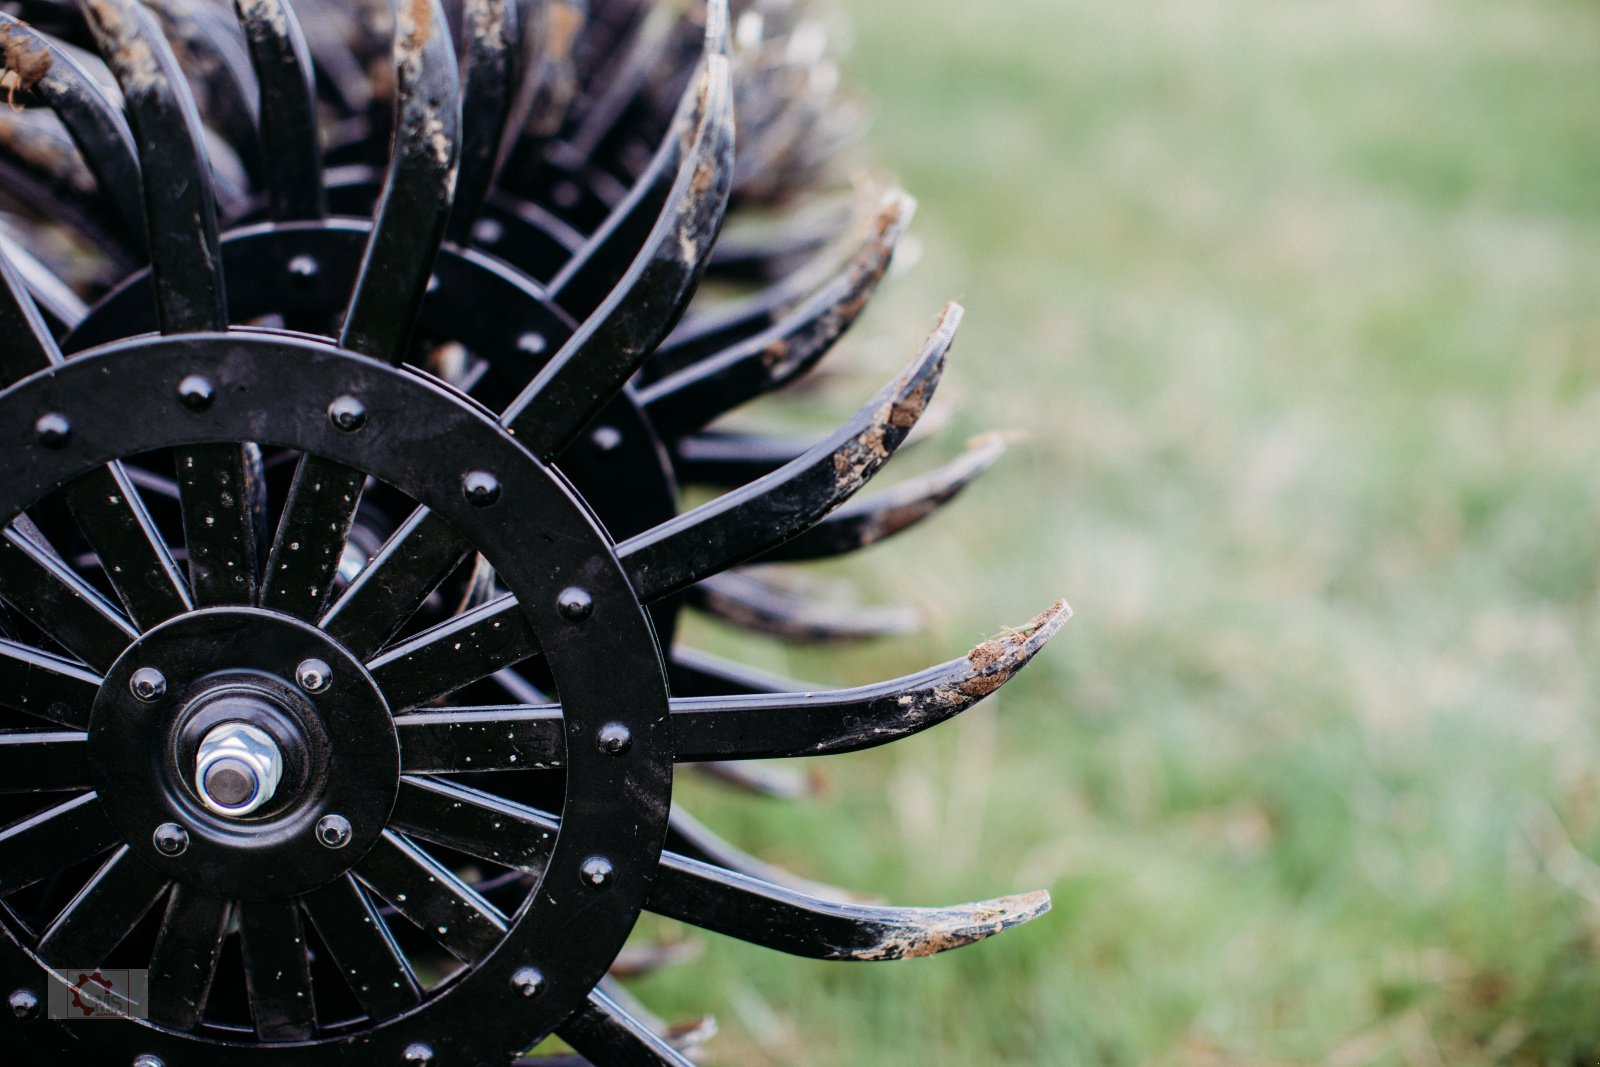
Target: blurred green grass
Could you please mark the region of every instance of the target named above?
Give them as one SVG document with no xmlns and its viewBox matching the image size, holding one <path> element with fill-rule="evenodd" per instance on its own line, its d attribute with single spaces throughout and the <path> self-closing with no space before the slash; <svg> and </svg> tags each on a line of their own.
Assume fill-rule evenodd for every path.
<svg viewBox="0 0 1600 1067">
<path fill-rule="evenodd" d="M 703 626 L 697 635 L 762 666 L 845 685 L 943 660 L 1066 595 L 1077 616 L 1015 685 L 958 722 L 880 751 L 828 761 L 829 793 L 805 806 L 761 802 L 686 783 L 695 813 L 765 859 L 904 903 L 935 904 L 1048 887 L 1056 910 L 1036 925 L 946 957 L 867 967 L 807 962 L 712 938 L 701 961 L 643 985 L 652 1006 L 683 1016 L 714 1006 L 723 1028 L 710 1062 L 729 1065 L 1216 1064 L 1582 1064 L 1600 1058 L 1600 798 L 1596 581 L 1600 544 L 1600 8 L 1570 0 L 1210 0 L 1111 4 L 1074 0 L 877 0 L 846 5 L 857 36 L 851 73 L 877 114 L 870 151 L 920 199 L 921 264 L 888 286 L 837 361 L 861 369 L 859 396 L 909 355 L 948 296 L 970 309 L 944 390 L 961 401 L 954 427 L 905 466 L 951 454 L 964 435 L 999 426 L 1030 437 L 941 519 L 841 567 L 879 601 L 910 600 L 929 613 L 927 633 L 867 649 L 800 654 Z"/>
</svg>

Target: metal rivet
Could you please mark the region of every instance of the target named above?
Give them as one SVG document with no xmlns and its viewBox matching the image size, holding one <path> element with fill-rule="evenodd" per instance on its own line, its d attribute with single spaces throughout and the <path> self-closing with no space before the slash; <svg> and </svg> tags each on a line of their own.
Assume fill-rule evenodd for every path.
<svg viewBox="0 0 1600 1067">
<path fill-rule="evenodd" d="M 14 1016 L 19 1019 L 28 1019 L 37 1018 L 40 1012 L 40 1002 L 38 996 L 30 990 L 20 989 L 11 993 L 8 999 L 9 1006 Z"/>
<path fill-rule="evenodd" d="M 431 1047 L 423 1043 L 417 1042 L 407 1046 L 402 1054 L 403 1062 L 414 1067 L 431 1067 L 435 1062 L 435 1054 Z"/>
<path fill-rule="evenodd" d="M 167 693 L 167 680 L 159 670 L 149 667 L 144 667 L 133 672 L 129 680 L 130 689 L 134 696 L 145 702 L 154 702 Z"/>
<path fill-rule="evenodd" d="M 310 693 L 319 693 L 329 688 L 332 682 L 332 668 L 325 661 L 315 658 L 308 658 L 299 664 L 296 670 L 296 680 L 300 687 Z"/>
<path fill-rule="evenodd" d="M 592 856 L 584 861 L 580 869 L 581 878 L 585 885 L 596 888 L 603 887 L 609 884 L 612 880 L 615 872 L 613 864 L 606 858 L 602 856 Z"/>
<path fill-rule="evenodd" d="M 623 441 L 623 436 L 619 430 L 611 426 L 600 426 L 591 433 L 591 441 L 595 448 L 604 453 L 613 453 L 620 447 Z"/>
<path fill-rule="evenodd" d="M 330 403 L 327 410 L 328 417 L 334 426 L 342 432 L 351 433 L 358 431 L 367 423 L 367 409 L 362 401 L 353 396 L 345 395 L 337 398 Z"/>
<path fill-rule="evenodd" d="M 179 382 L 177 392 L 181 403 L 188 409 L 198 412 L 208 409 L 215 400 L 215 389 L 213 383 L 203 375 L 193 374 L 185 377 Z"/>
<path fill-rule="evenodd" d="M 37 442 L 46 447 L 56 449 L 62 448 L 70 441 L 72 434 L 72 426 L 64 416 L 58 413 L 48 413 L 38 418 L 34 428 Z"/>
<path fill-rule="evenodd" d="M 310 255 L 297 255 L 288 262 L 288 272 L 294 280 L 303 284 L 309 283 L 315 279 L 320 270 L 319 261 Z"/>
<path fill-rule="evenodd" d="M 483 245 L 495 245 L 504 237 L 504 227 L 498 220 L 487 218 L 481 218 L 475 223 L 472 230 L 473 237 L 476 242 Z"/>
<path fill-rule="evenodd" d="M 166 856 L 173 857 L 183 855 L 189 844 L 189 835 L 185 828 L 175 823 L 169 822 L 159 825 L 153 835 L 153 842 L 157 850 Z"/>
<path fill-rule="evenodd" d="M 570 621 L 581 622 L 589 618 L 593 610 L 593 598 L 587 590 L 574 586 L 562 590 L 558 596 L 557 605 L 561 614 Z"/>
<path fill-rule="evenodd" d="M 607 754 L 615 756 L 624 754 L 631 748 L 632 740 L 631 732 L 627 726 L 619 722 L 611 722 L 602 726 L 598 734 L 598 741 L 600 749 Z"/>
<path fill-rule="evenodd" d="M 516 343 L 517 350 L 524 355 L 533 356 L 541 355 L 547 350 L 548 344 L 546 338 L 541 334 L 535 331 L 528 331 L 519 336 Z"/>
<path fill-rule="evenodd" d="M 157 1056 L 153 1054 L 141 1054 L 133 1060 L 132 1067 L 165 1067 L 164 1062 Z"/>
<path fill-rule="evenodd" d="M 487 471 L 468 471 L 462 478 L 463 491 L 469 503 L 479 507 L 490 506 L 498 500 L 501 494 L 501 485 L 497 478 Z"/>
<path fill-rule="evenodd" d="M 348 844 L 352 837 L 353 830 L 349 821 L 342 816 L 335 814 L 322 816 L 316 826 L 316 836 L 319 842 L 330 849 L 339 849 Z"/>
<path fill-rule="evenodd" d="M 537 996 L 543 991 L 545 979 L 541 972 L 537 969 L 532 967 L 523 967 L 514 972 L 511 978 L 511 985 L 515 992 L 525 998 L 532 998 Z"/>
</svg>

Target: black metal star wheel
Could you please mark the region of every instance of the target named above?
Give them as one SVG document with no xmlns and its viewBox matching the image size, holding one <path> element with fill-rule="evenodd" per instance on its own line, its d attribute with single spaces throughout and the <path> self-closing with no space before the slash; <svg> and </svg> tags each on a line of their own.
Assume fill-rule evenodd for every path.
<svg viewBox="0 0 1600 1067">
<path fill-rule="evenodd" d="M 0 258 L 0 722 L 0 1027 L 0 1045 L 30 1067 L 74 1055 L 144 1067 L 221 1063 L 505 1064 L 553 1033 L 595 1065 L 690 1062 L 608 975 L 642 911 L 802 956 L 859 961 L 925 955 L 977 941 L 1043 913 L 1043 893 L 943 909 L 869 907 L 821 897 L 726 847 L 670 805 L 678 765 L 824 755 L 889 743 L 957 715 L 1011 679 L 1066 619 L 1064 604 L 953 661 L 892 682 L 828 692 L 762 691 L 759 681 L 705 667 L 686 697 L 649 612 L 757 557 L 795 558 L 870 536 L 875 512 L 828 524 L 901 447 L 932 399 L 961 315 L 949 307 L 910 365 L 837 429 L 683 514 L 645 509 L 620 534 L 596 514 L 606 471 L 569 481 L 560 464 L 580 439 L 604 454 L 608 411 L 689 432 L 718 395 L 761 392 L 748 351 L 669 389 L 629 385 L 666 343 L 709 263 L 733 184 L 733 93 L 723 4 L 708 4 L 701 50 L 658 159 L 566 269 L 592 296 L 567 305 L 504 264 L 446 240 L 452 215 L 483 193 L 446 5 L 422 0 L 395 9 L 392 146 L 369 220 L 326 220 L 304 204 L 322 194 L 320 164 L 306 156 L 304 47 L 287 6 L 267 0 L 238 3 L 260 78 L 259 144 L 251 151 L 226 81 L 204 83 L 208 116 L 233 131 L 239 174 L 218 160 L 167 34 L 192 56 L 210 46 L 208 4 L 161 3 L 167 35 L 136 0 L 83 0 L 80 25 L 122 90 L 116 106 L 66 50 L 10 17 L 0 18 L 19 91 L 51 108 L 97 177 L 100 205 L 147 249 L 149 263 L 90 311 L 74 309 L 45 262 L 10 244 Z M 104 965 L 149 971 L 149 996 L 86 1029 L 43 1013 L 52 993 Z M 415 355 L 417 335 L 502 353 L 539 324 L 552 346 L 526 373 L 459 374 Z M 277 220 L 219 237 L 218 205 L 261 180 L 272 192 Z M 887 217 L 865 272 L 801 305 L 798 323 L 824 321 L 880 275 Z M 456 290 L 475 312 L 443 318 L 427 302 Z M 653 491 L 673 479 L 658 467 L 621 480 Z"/>
</svg>

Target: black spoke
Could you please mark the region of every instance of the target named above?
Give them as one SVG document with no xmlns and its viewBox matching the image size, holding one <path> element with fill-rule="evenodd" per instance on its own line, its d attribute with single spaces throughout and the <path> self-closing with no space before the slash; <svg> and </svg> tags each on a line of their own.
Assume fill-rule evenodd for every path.
<svg viewBox="0 0 1600 1067">
<path fill-rule="evenodd" d="M 36 951 L 40 958 L 59 970 L 75 968 L 91 969 L 100 965 L 155 905 L 170 883 L 135 855 L 126 844 L 112 855 L 40 936 Z"/>
<path fill-rule="evenodd" d="M 261 452 L 254 445 L 198 445 L 177 453 L 177 475 L 180 491 L 190 581 L 196 606 L 249 605 L 255 601 L 257 585 L 257 504 L 262 491 Z"/>
<path fill-rule="evenodd" d="M 844 425 L 793 462 L 766 476 L 620 544 L 619 551 L 641 600 L 654 601 L 770 549 L 805 531 L 854 494 L 887 462 L 922 415 L 935 390 L 960 319 L 960 307 L 951 304 L 915 362 Z"/>
<path fill-rule="evenodd" d="M 1065 603 L 1058 603 L 1024 627 L 979 645 L 969 655 L 913 675 L 880 684 L 816 693 L 773 693 L 742 696 L 673 698 L 671 705 L 677 759 L 683 762 L 732 758 L 748 759 L 826 755 L 873 747 L 914 734 L 961 713 L 1009 681 L 1049 640 L 1071 614 Z"/>
<path fill-rule="evenodd" d="M 91 793 L 60 804 L 0 830 L 0 896 L 32 884 L 56 872 L 109 850 L 119 841 L 97 796 Z"/>
<path fill-rule="evenodd" d="M 90 777 L 87 752 L 87 735 L 78 732 L 0 731 L 0 793 L 74 790 L 90 788 Z"/>
<path fill-rule="evenodd" d="M 590 992 L 586 1007 L 557 1030 L 557 1034 L 596 1067 L 695 1067 L 691 1061 L 641 1021 L 628 1013 L 598 989 Z"/>
<path fill-rule="evenodd" d="M 484 0 L 465 5 L 463 34 L 465 45 L 462 98 L 461 160 L 448 236 L 457 244 L 466 245 L 484 201 L 494 183 L 502 158 L 502 149 L 508 129 L 507 122 L 517 104 L 523 34 L 522 13 L 517 0 Z"/>
<path fill-rule="evenodd" d="M 529 658 L 540 650 L 537 638 L 514 597 L 504 594 L 385 650 L 367 665 L 396 713 L 418 707 Z"/>
<path fill-rule="evenodd" d="M 358 656 L 371 657 L 410 619 L 435 588 L 463 561 L 470 550 L 444 521 L 425 509 L 418 509 L 407 519 L 332 605 L 322 621 L 323 628 Z"/>
<path fill-rule="evenodd" d="M 360 471 L 308 454 L 300 458 L 264 572 L 260 600 L 262 605 L 309 621 L 317 621 L 329 601 L 367 478 Z"/>
<path fill-rule="evenodd" d="M 25 376 L 61 361 L 62 355 L 48 326 L 45 322 L 23 276 L 12 262 L 13 256 L 7 251 L 0 254 L 0 328 L 6 341 L 0 348 L 0 388 Z"/>
<path fill-rule="evenodd" d="M 314 74 L 304 35 L 294 9 L 284 0 L 235 0 L 234 6 L 247 40 L 259 87 L 259 123 L 265 173 L 272 217 L 280 221 L 321 218 L 324 212 L 324 190 L 316 113 Z"/>
<path fill-rule="evenodd" d="M 0 704 L 46 719 L 64 726 L 85 729 L 101 683 L 99 676 L 71 662 L 5 639 L 0 639 Z"/>
<path fill-rule="evenodd" d="M 257 1036 L 264 1041 L 304 1040 L 314 1036 L 317 1026 L 315 1006 L 311 986 L 310 964 L 300 912 L 294 900 L 242 901 L 238 906 L 240 935 L 252 1016 Z"/>
<path fill-rule="evenodd" d="M 362 880 L 384 899 L 465 963 L 473 963 L 488 955 L 507 931 L 507 918 L 460 879 L 412 843 L 387 829 L 357 870 Z"/>
<path fill-rule="evenodd" d="M 797 692 L 818 687 L 750 667 L 680 643 L 672 649 L 668 667 L 671 692 L 703 696 L 728 695 L 767 692 Z"/>
<path fill-rule="evenodd" d="M 726 57 L 713 54 L 705 58 L 696 89 L 691 89 L 690 114 L 679 119 L 693 131 L 694 142 L 677 169 L 665 210 L 655 221 L 648 240 L 610 293 L 506 411 L 502 420 L 537 456 L 547 459 L 561 452 L 623 385 L 674 326 L 695 289 L 720 226 L 730 192 L 729 166 L 734 143 L 730 77 Z"/>
<path fill-rule="evenodd" d="M 0 598 L 91 667 L 101 671 L 109 667 L 139 634 L 130 622 L 56 556 L 22 533 L 16 524 L 0 533 Z"/>
<path fill-rule="evenodd" d="M 945 908 L 890 908 L 827 901 L 705 863 L 665 853 L 646 906 L 652 911 L 708 930 L 795 955 L 828 960 L 873 961 L 927 956 L 974 943 L 1036 918 L 1050 909 L 1049 894 L 1040 892 Z"/>
<path fill-rule="evenodd" d="M 542 873 L 560 825 L 554 818 L 517 803 L 455 783 L 407 776 L 402 781 L 391 824 L 405 834 L 536 875 Z"/>
<path fill-rule="evenodd" d="M 464 708 L 400 715 L 395 720 L 400 743 L 402 768 L 409 773 L 447 773 L 497 770 L 548 769 L 564 765 L 564 726 L 559 705 Z"/>
<path fill-rule="evenodd" d="M 346 874 L 334 882 L 302 898 L 304 908 L 365 1012 L 375 1019 L 400 1014 L 420 1004 L 422 997 L 418 982 L 382 916 L 353 875 Z"/>
<path fill-rule="evenodd" d="M 203 1015 L 227 932 L 232 905 L 227 901 L 202 894 L 180 883 L 173 887 L 151 957 L 149 983 L 149 1015 L 155 1021 L 181 1031 L 194 1030 Z"/>
<path fill-rule="evenodd" d="M 75 520 L 96 556 L 101 567 L 134 624 L 144 630 L 193 608 L 186 581 L 143 503 L 137 489 L 120 463 L 94 470 L 70 483 L 64 491 Z"/>
<path fill-rule="evenodd" d="M 768 474 L 798 459 L 810 447 L 811 442 L 794 438 L 734 432 L 708 431 L 671 442 L 674 469 L 682 483 L 727 488 L 734 488 Z"/>
</svg>

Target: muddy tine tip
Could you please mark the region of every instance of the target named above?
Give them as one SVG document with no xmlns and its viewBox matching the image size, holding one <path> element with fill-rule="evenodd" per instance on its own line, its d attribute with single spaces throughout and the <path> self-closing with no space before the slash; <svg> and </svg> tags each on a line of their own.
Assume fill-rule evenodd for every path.
<svg viewBox="0 0 1600 1067">
<path fill-rule="evenodd" d="M 1005 684 L 1042 649 L 1072 615 L 1071 609 L 1065 600 L 1059 600 L 1023 627 L 1011 628 L 977 646 L 965 657 L 967 666 L 965 676 L 952 680 L 941 687 L 948 695 L 973 701 L 983 698 Z"/>
<path fill-rule="evenodd" d="M 1041 917 L 1051 909 L 1050 893 L 1043 890 L 964 905 L 937 909 L 917 909 L 915 920 L 891 927 L 880 941 L 853 954 L 851 958 L 866 961 L 919 958 L 970 945 Z"/>
</svg>

